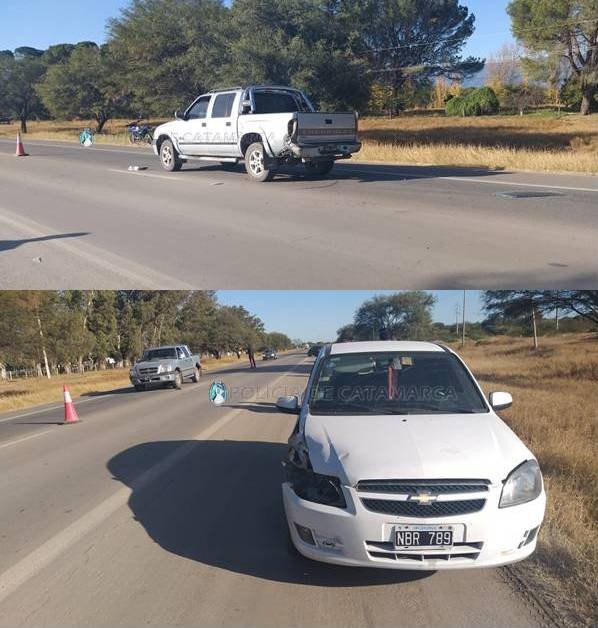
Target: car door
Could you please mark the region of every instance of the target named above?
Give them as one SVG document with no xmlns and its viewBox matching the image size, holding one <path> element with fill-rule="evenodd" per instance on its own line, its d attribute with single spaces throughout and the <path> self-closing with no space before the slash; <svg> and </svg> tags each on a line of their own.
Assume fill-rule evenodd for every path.
<svg viewBox="0 0 598 628">
<path fill-rule="evenodd" d="M 209 141 L 208 116 L 208 112 L 212 97 L 211 95 L 205 95 L 198 98 L 189 108 L 185 114 L 185 119 L 181 121 L 177 129 L 179 147 L 183 154 L 192 155 L 206 155 L 206 145 Z"/>
<path fill-rule="evenodd" d="M 239 104 L 240 92 L 223 92 L 215 95 L 210 106 L 208 121 L 209 127 L 209 136 L 210 142 L 208 147 L 209 155 L 224 157 L 236 157 L 238 149 L 237 122 Z"/>
</svg>

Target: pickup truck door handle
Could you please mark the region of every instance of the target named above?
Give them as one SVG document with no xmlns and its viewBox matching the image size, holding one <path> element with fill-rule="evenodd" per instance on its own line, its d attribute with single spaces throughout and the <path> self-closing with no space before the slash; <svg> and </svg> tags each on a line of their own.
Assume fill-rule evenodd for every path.
<svg viewBox="0 0 598 628">
<path fill-rule="evenodd" d="M 201 126 L 203 127 L 207 127 L 207 123 L 203 122 Z"/>
<path fill-rule="evenodd" d="M 226 122 L 226 126 L 229 127 L 231 126 L 231 122 L 229 121 L 230 122 Z"/>
</svg>

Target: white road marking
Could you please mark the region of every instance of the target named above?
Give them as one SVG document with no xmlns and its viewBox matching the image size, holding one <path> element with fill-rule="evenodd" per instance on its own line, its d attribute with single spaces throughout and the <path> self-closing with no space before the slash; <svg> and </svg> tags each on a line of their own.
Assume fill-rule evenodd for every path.
<svg viewBox="0 0 598 628">
<path fill-rule="evenodd" d="M 0 423 L 2 423 L 13 420 L 30 416 L 37 414 L 44 414 L 44 413 L 63 408 L 63 404 L 59 404 L 61 405 L 52 406 L 27 412 L 21 414 L 0 419 Z M 78 399 L 74 402 L 76 406 L 93 401 L 97 401 L 99 399 L 105 399 L 110 397 L 115 396 L 116 393 L 110 393 L 108 394 L 102 394 L 101 397 L 95 397 L 87 399 Z"/>
<path fill-rule="evenodd" d="M 370 169 L 366 170 L 350 167 L 343 167 L 338 172 L 352 172 L 366 174 L 378 174 L 390 177 L 396 176 L 407 180 L 412 179 L 423 179 L 444 180 L 462 183 L 475 184 L 500 185 L 507 186 L 539 188 L 561 190 L 588 192 L 598 193 L 598 188 L 591 188 L 570 186 L 542 184 L 538 184 L 519 182 L 502 181 L 494 179 L 490 180 L 488 179 L 451 176 L 434 176 L 397 171 L 393 172 L 386 170 L 378 170 Z"/>
<path fill-rule="evenodd" d="M 235 409 L 227 413 L 209 427 L 203 430 L 158 463 L 143 473 L 128 486 L 123 487 L 30 553 L 0 575 L 0 603 L 16 590 L 63 553 L 106 520 L 127 503 L 134 490 L 141 490 L 153 482 L 190 454 L 200 441 L 209 439 L 245 410 Z M 299 364 L 277 379 L 271 384 L 272 388 L 305 362 L 305 357 Z"/>
<path fill-rule="evenodd" d="M 160 289 L 169 286 L 172 290 L 176 286 L 183 288 L 192 289 L 192 286 L 176 278 L 146 268 L 129 259 L 90 244 L 82 243 L 73 244 L 62 239 L 48 240 L 51 246 L 61 249 L 65 252 L 78 257 L 97 267 L 103 274 L 107 271 L 122 280 L 129 281 L 138 288 L 142 287 Z M 35 238 L 42 238 L 53 235 L 61 235 L 49 227 L 17 215 L 4 208 L 0 207 L 0 220 L 17 232 Z"/>
<path fill-rule="evenodd" d="M 112 169 L 108 169 L 108 172 L 132 176 L 147 177 L 161 179 L 169 181 L 181 182 L 186 180 L 191 181 L 191 179 L 185 179 L 179 176 L 173 175 L 175 176 L 161 175 L 156 174 L 141 172 L 124 170 Z M 196 184 L 196 179 L 192 181 Z"/>
<path fill-rule="evenodd" d="M 54 431 L 54 428 L 50 428 L 45 430 L 41 432 L 30 435 L 1 444 L 0 445 L 0 449 L 1 449 L 23 442 L 35 438 L 39 437 L 50 432 Z"/>
</svg>

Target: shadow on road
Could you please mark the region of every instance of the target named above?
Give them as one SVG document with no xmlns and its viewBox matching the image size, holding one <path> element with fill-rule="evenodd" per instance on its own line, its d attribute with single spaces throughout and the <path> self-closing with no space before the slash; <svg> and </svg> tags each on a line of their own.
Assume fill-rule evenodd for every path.
<svg viewBox="0 0 598 628">
<path fill-rule="evenodd" d="M 279 364 L 267 361 L 263 362 L 257 361 L 257 368 L 253 370 L 249 369 L 249 364 L 246 366 L 223 370 L 218 373 L 223 375 L 242 373 L 265 373 L 274 374 L 279 373 L 281 374 L 286 373 L 289 377 L 298 376 L 303 376 L 310 373 L 313 365 L 313 362 L 297 365 L 291 364 Z M 218 374 L 214 371 L 205 372 L 207 376 Z"/>
<path fill-rule="evenodd" d="M 82 393 L 80 397 L 100 397 L 117 395 L 128 394 L 136 392 L 133 386 L 126 387 L 109 390 L 103 391 L 90 391 Z"/>
<path fill-rule="evenodd" d="M 430 576 L 424 573 L 369 569 L 353 569 L 319 563 L 296 556 L 289 550 L 288 535 L 281 497 L 282 468 L 281 463 L 287 447 L 280 443 L 237 441 L 163 441 L 145 443 L 129 448 L 109 460 L 107 467 L 115 479 L 132 488 L 132 494 L 128 503 L 134 518 L 154 541 L 167 551 L 190 560 L 238 573 L 280 582 L 331 587 L 367 586 L 403 583 Z M 169 470 L 151 482 L 139 481 L 140 475 L 181 448 L 185 447 L 188 453 Z"/>
<path fill-rule="evenodd" d="M 13 250 L 23 245 L 37 242 L 41 242 L 62 239 L 83 237 L 91 234 L 88 232 L 73 232 L 75 233 L 56 234 L 25 239 L 17 240 L 0 240 L 0 252 L 3 252 Z"/>
<path fill-rule="evenodd" d="M 407 180 L 430 179 L 442 177 L 483 177 L 507 173 L 507 171 L 485 167 L 423 166 L 386 164 L 367 164 L 355 162 L 349 160 L 338 163 L 330 174 L 322 177 L 313 176 L 302 166 L 280 168 L 273 182 L 281 184 L 302 181 L 318 182 L 322 184 L 330 184 L 336 180 L 350 180 L 366 183 L 399 180 Z M 211 165 L 185 166 L 177 176 L 184 176 L 184 172 L 201 172 L 237 174 L 241 177 L 246 175 L 243 163 L 235 165 L 229 164 L 225 167 L 219 164 Z"/>
</svg>

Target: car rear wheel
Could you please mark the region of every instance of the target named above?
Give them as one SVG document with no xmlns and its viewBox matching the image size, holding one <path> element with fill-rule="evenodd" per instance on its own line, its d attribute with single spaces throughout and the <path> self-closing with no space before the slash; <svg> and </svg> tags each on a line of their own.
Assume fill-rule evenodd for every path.
<svg viewBox="0 0 598 628">
<path fill-rule="evenodd" d="M 334 166 L 335 162 L 332 160 L 328 161 L 308 162 L 305 164 L 307 172 L 309 176 L 325 176 L 329 174 L 332 170 Z"/>
<path fill-rule="evenodd" d="M 275 161 L 268 156 L 262 143 L 257 142 L 250 145 L 245 155 L 245 168 L 252 181 L 259 182 L 267 182 L 272 180 L 277 171 L 277 166 Z"/>
<path fill-rule="evenodd" d="M 179 171 L 182 166 L 182 162 L 171 140 L 167 139 L 162 142 L 160 149 L 160 158 L 163 169 L 170 172 Z"/>
<path fill-rule="evenodd" d="M 182 387 L 183 383 L 183 379 L 182 374 L 180 371 L 176 371 L 175 375 L 174 386 L 175 390 L 180 390 Z"/>
</svg>

